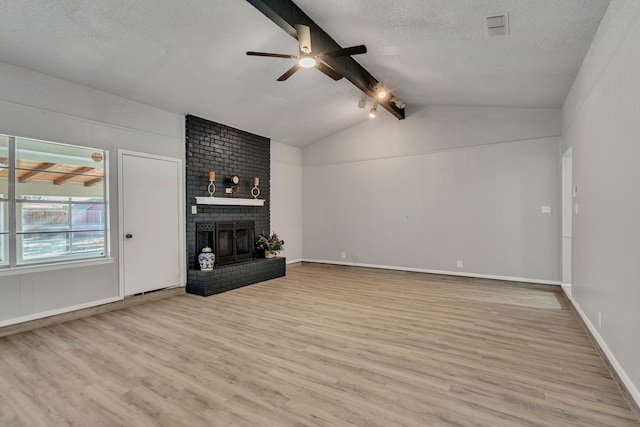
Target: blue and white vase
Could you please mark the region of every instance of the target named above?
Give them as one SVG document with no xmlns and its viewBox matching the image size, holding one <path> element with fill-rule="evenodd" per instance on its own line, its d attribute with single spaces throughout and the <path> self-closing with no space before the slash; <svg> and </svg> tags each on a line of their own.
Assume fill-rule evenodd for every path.
<svg viewBox="0 0 640 427">
<path fill-rule="evenodd" d="M 212 271 L 214 266 L 215 256 L 216 255 L 212 253 L 212 249 L 206 245 L 202 250 L 198 257 L 199 262 L 201 271 Z"/>
</svg>

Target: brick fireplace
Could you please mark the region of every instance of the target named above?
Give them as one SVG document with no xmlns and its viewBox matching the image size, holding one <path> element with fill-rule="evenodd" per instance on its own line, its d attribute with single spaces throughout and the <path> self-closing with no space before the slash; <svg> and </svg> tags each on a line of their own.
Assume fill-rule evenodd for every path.
<svg viewBox="0 0 640 427">
<path fill-rule="evenodd" d="M 259 136 L 204 119 L 189 115 L 186 120 L 186 226 L 188 271 L 187 292 L 205 296 L 286 275 L 285 258 L 265 259 L 255 259 L 254 243 L 260 233 L 270 233 L 270 139 Z M 229 177 L 236 175 L 241 179 L 233 199 L 253 199 L 251 192 L 254 177 L 259 177 L 260 199 L 265 199 L 264 206 L 196 204 L 196 197 L 208 196 L 208 171 L 216 171 L 215 198 L 232 198 L 224 190 L 230 186 Z M 216 255 L 216 266 L 212 272 L 200 272 L 197 256 L 205 245 L 211 247 Z M 237 224 L 252 224 L 253 228 L 248 235 L 238 231 Z M 216 225 L 220 225 L 225 240 L 216 242 Z M 192 213 L 192 206 L 196 206 L 197 214 Z M 246 237 L 251 241 L 251 246 L 247 247 Z M 236 252 L 240 243 L 240 255 Z"/>
</svg>

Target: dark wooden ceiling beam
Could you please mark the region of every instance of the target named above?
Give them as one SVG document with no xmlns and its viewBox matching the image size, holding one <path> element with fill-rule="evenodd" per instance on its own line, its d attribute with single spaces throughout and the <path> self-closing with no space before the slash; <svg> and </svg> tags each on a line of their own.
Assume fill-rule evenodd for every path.
<svg viewBox="0 0 640 427">
<path fill-rule="evenodd" d="M 327 52 L 343 48 L 297 6 L 290 0 L 246 0 L 291 36 L 297 39 L 295 24 L 307 25 L 311 30 L 312 49 L 314 53 Z M 327 63 L 346 78 L 359 89 L 370 97 L 376 99 L 376 90 L 374 89 L 379 82 L 363 67 L 351 57 L 324 58 Z M 405 118 L 405 108 L 401 109 L 389 101 L 395 96 L 390 92 L 384 100 L 378 100 L 379 104 L 396 117 L 401 120 Z M 361 41 L 354 41 L 355 45 Z"/>
<path fill-rule="evenodd" d="M 90 187 L 98 184 L 103 182 L 103 178 L 101 177 L 99 177 L 85 182 L 84 185 L 86 187 Z"/>
<path fill-rule="evenodd" d="M 77 176 L 91 171 L 95 169 L 94 168 L 88 167 L 80 167 L 73 171 L 72 173 L 66 174 L 58 178 L 53 181 L 54 185 L 60 185 L 69 181 Z"/>
<path fill-rule="evenodd" d="M 19 183 L 26 183 L 33 179 L 34 177 L 56 165 L 56 163 L 41 162 L 34 169 L 22 175 L 19 179 Z"/>
</svg>

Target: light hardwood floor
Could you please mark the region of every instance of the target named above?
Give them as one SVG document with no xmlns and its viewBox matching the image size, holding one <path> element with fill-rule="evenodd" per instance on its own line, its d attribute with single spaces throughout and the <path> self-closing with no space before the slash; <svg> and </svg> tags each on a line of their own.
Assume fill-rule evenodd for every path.
<svg viewBox="0 0 640 427">
<path fill-rule="evenodd" d="M 355 268 L 306 264 L 288 270 L 286 277 L 206 298 L 182 295 L 0 338 L 0 426 L 229 426 L 599 426 L 640 426 L 561 293 L 487 281 Z"/>
</svg>

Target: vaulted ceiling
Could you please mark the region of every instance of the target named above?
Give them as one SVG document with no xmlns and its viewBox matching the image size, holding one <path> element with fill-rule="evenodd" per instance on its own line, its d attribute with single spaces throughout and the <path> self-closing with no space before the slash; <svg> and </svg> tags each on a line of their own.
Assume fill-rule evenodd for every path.
<svg viewBox="0 0 640 427">
<path fill-rule="evenodd" d="M 361 93 L 345 79 L 335 82 L 315 70 L 301 70 L 284 83 L 275 81 L 291 64 L 291 60 L 245 56 L 247 50 L 297 54 L 297 42 L 246 1 L 236 0 L 116 0 L 1 0 L 3 21 L 0 27 L 0 61 L 69 80 L 177 113 L 193 114 L 300 147 L 368 119 L 366 112 L 356 107 Z M 365 43 L 369 52 L 354 58 L 405 102 L 408 121 L 412 113 L 429 105 L 449 105 L 560 108 L 568 92 L 608 4 L 609 0 L 401 0 L 295 0 L 296 4 L 343 47 Z M 490 38 L 485 29 L 485 17 L 508 13 L 510 35 Z"/>
</svg>

